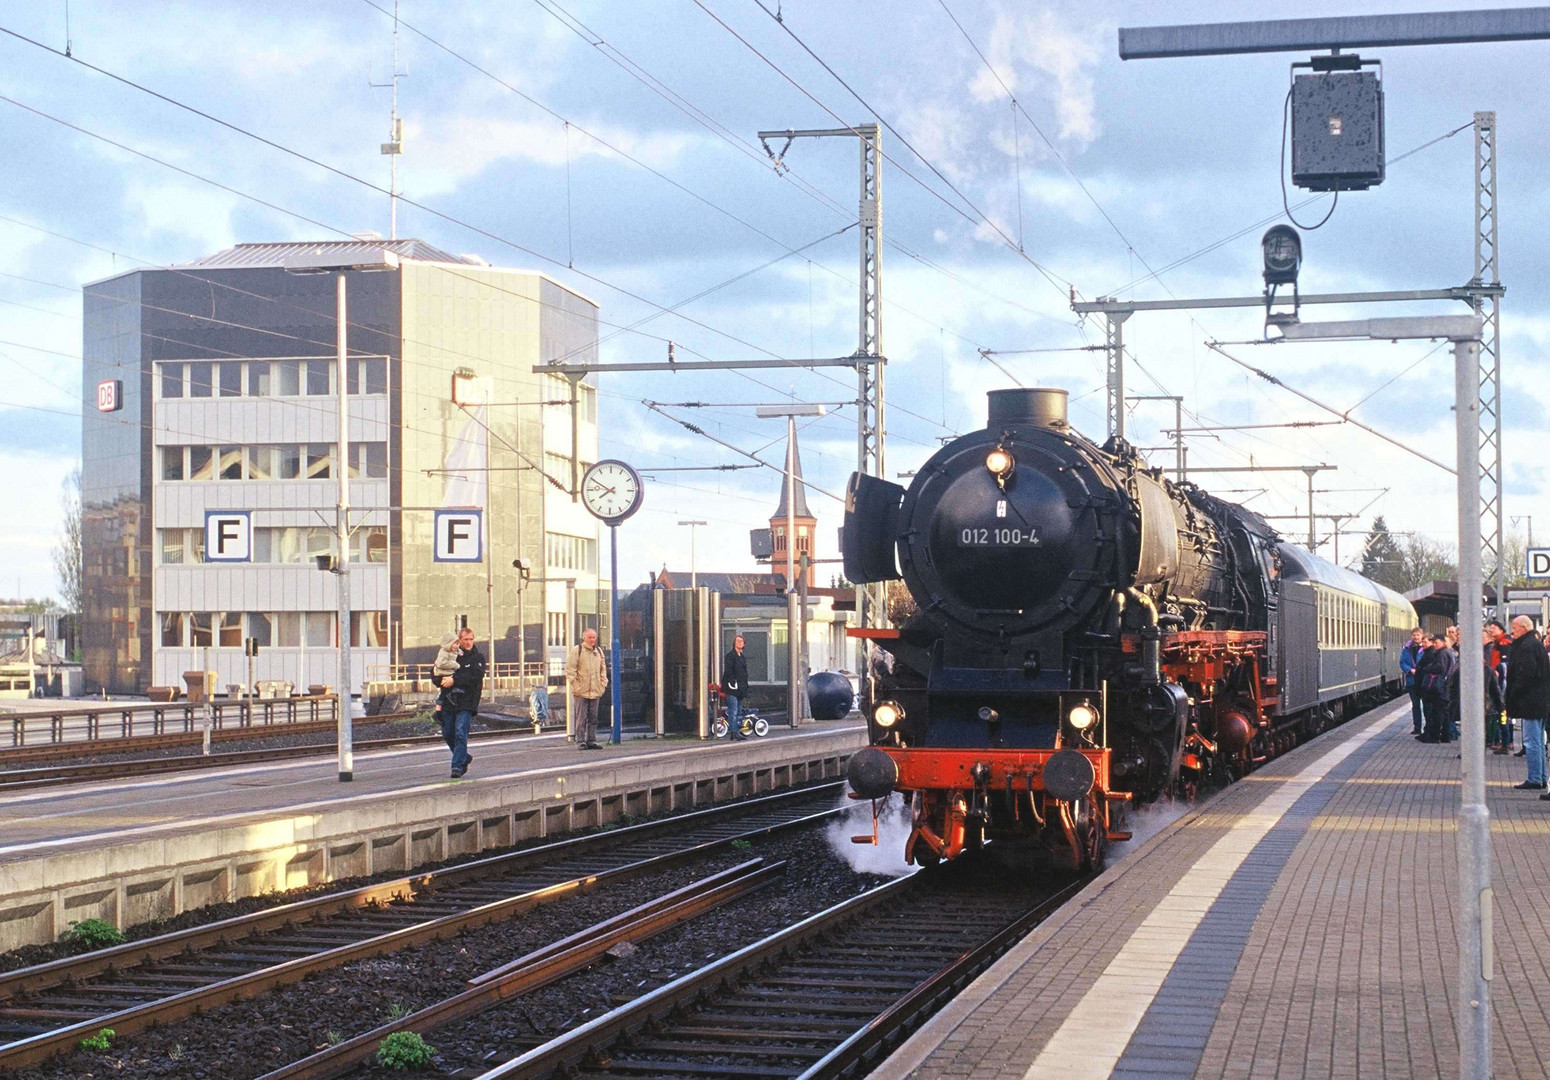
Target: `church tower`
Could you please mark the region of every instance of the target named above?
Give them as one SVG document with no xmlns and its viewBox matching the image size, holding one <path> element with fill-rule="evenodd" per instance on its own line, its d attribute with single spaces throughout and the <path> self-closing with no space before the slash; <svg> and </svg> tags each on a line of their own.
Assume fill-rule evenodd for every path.
<svg viewBox="0 0 1550 1080">
<path fill-rule="evenodd" d="M 794 436 L 787 453 L 793 463 L 791 471 L 796 480 L 794 484 L 794 501 L 791 524 L 795 534 L 795 547 L 793 553 L 799 576 L 801 556 L 814 557 L 813 541 L 816 527 L 816 519 L 810 512 L 806 497 L 799 452 Z M 771 563 L 771 573 L 782 578 L 786 575 L 787 541 L 787 486 L 782 473 L 780 485 L 780 495 L 776 511 L 769 521 L 774 548 Z M 809 564 L 806 583 L 809 588 L 814 587 L 814 568 Z"/>
</svg>

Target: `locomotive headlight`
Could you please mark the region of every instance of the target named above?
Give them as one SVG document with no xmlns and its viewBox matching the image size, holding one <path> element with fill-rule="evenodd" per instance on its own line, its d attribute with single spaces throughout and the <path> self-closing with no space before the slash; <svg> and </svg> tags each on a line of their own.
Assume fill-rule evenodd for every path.
<svg viewBox="0 0 1550 1080">
<path fill-rule="evenodd" d="M 1098 719 L 1097 712 L 1091 705 L 1084 702 L 1073 707 L 1068 714 L 1068 721 L 1072 727 L 1080 731 L 1086 730 Z"/>
<path fill-rule="evenodd" d="M 999 480 L 1003 480 L 1011 474 L 1015 466 L 1015 461 L 1010 452 L 1001 447 L 996 447 L 988 453 L 985 464 L 988 471 L 994 475 Z"/>
<path fill-rule="evenodd" d="M 882 728 L 891 728 L 904 718 L 904 710 L 898 703 L 891 701 L 884 701 L 875 706 L 873 716 L 874 721 Z"/>
</svg>

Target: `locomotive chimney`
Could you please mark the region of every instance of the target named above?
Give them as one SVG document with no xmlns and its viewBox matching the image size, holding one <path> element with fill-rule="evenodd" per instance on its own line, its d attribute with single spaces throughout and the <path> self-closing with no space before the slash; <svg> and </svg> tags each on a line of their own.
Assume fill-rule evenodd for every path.
<svg viewBox="0 0 1550 1080">
<path fill-rule="evenodd" d="M 988 396 L 989 403 L 987 427 L 1041 426 L 1063 431 L 1068 427 L 1067 414 L 1067 390 L 1053 388 L 1015 388 L 989 391 Z"/>
</svg>

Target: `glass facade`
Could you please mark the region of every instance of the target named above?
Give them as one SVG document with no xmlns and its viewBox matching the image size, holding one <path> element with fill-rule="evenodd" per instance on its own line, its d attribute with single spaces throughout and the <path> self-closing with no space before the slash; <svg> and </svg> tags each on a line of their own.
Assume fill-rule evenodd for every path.
<svg viewBox="0 0 1550 1080">
<path fill-rule="evenodd" d="M 154 633 L 151 598 L 152 536 L 151 522 L 151 368 L 142 352 L 142 274 L 134 273 L 88 286 L 84 291 L 83 312 L 82 539 L 84 561 L 82 639 L 84 674 L 88 689 L 137 694 L 145 690 Z M 108 379 L 123 381 L 123 409 L 102 414 L 95 410 L 97 384 Z"/>
</svg>

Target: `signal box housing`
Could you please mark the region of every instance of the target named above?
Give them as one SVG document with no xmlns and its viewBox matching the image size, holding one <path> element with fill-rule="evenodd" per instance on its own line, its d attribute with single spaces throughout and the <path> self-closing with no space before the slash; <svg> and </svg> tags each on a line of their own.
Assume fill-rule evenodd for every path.
<svg viewBox="0 0 1550 1080">
<path fill-rule="evenodd" d="M 1293 76 L 1291 95 L 1292 178 L 1294 185 L 1312 191 L 1362 190 L 1381 183 L 1385 177 L 1384 109 L 1381 83 L 1377 72 L 1357 70 Z"/>
</svg>

